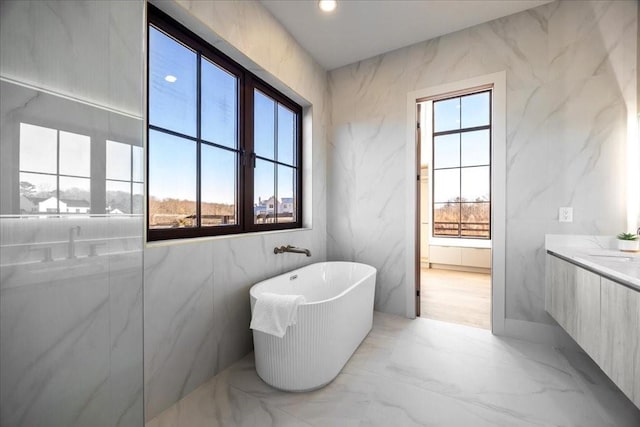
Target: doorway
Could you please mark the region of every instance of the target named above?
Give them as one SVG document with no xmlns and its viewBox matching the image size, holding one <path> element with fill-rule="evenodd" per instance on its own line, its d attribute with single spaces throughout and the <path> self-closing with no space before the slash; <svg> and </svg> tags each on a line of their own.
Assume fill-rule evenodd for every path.
<svg viewBox="0 0 640 427">
<path fill-rule="evenodd" d="M 491 192 L 492 138 L 492 99 L 493 85 L 482 86 L 433 95 L 417 101 L 416 159 L 418 168 L 416 249 L 416 316 L 491 330 L 491 304 L 492 196 Z"/>
</svg>

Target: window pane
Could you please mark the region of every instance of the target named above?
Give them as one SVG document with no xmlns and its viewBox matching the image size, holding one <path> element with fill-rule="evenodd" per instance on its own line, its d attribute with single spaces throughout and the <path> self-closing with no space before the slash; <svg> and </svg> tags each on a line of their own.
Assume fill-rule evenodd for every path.
<svg viewBox="0 0 640 427">
<path fill-rule="evenodd" d="M 461 235 L 469 237 L 489 237 L 490 213 L 490 203 L 463 203 L 461 207 Z"/>
<path fill-rule="evenodd" d="M 434 235 L 447 236 L 459 236 L 460 203 L 451 203 L 443 204 L 435 203 L 433 208 L 434 210 Z"/>
<path fill-rule="evenodd" d="M 274 223 L 275 209 L 275 185 L 274 163 L 258 159 L 254 171 L 254 223 Z"/>
<path fill-rule="evenodd" d="M 462 166 L 489 165 L 490 163 L 490 130 L 482 130 L 480 131 L 461 133 L 462 159 Z"/>
<path fill-rule="evenodd" d="M 236 176 L 237 154 L 234 152 L 202 144 L 201 149 L 201 212 L 202 218 L 201 222 L 203 226 L 227 225 L 236 223 Z"/>
<path fill-rule="evenodd" d="M 144 184 L 140 183 L 133 183 L 132 188 L 133 186 L 132 205 L 132 214 L 142 214 L 144 206 Z"/>
<path fill-rule="evenodd" d="M 149 207 L 149 228 L 195 227 L 196 200 L 196 142 L 150 130 L 149 135 Z"/>
<path fill-rule="evenodd" d="M 131 181 L 131 146 L 127 144 L 106 140 L 106 178 L 109 179 Z"/>
<path fill-rule="evenodd" d="M 455 134 L 439 136 L 434 137 L 434 169 L 453 167 L 460 167 L 460 134 Z"/>
<path fill-rule="evenodd" d="M 201 103 L 202 112 L 201 125 L 202 139 L 232 148 L 237 148 L 237 78 L 206 59 L 202 58 L 201 88 L 202 92 Z"/>
<path fill-rule="evenodd" d="M 462 119 L 462 128 L 466 128 L 480 126 L 489 125 L 490 97 L 489 91 L 477 94 L 462 97 L 461 101 Z"/>
<path fill-rule="evenodd" d="M 21 123 L 20 126 L 20 170 L 47 173 L 57 173 L 57 130 L 48 128 Z"/>
<path fill-rule="evenodd" d="M 45 206 L 55 206 L 54 212 L 57 212 L 57 201 L 56 197 L 57 187 L 57 179 L 55 175 L 38 174 L 28 173 L 20 173 L 20 212 L 26 214 L 47 211 Z M 50 202 L 46 200 L 53 198 Z"/>
<path fill-rule="evenodd" d="M 275 106 L 275 102 L 255 89 L 254 94 L 254 150 L 257 155 L 265 158 L 274 159 Z"/>
<path fill-rule="evenodd" d="M 295 222 L 295 206 L 296 202 L 294 192 L 295 185 L 294 180 L 294 169 L 289 167 L 278 165 L 278 198 L 279 200 L 277 214 L 277 223 L 284 223 Z"/>
<path fill-rule="evenodd" d="M 111 214 L 129 214 L 131 209 L 131 185 L 129 182 L 115 181 L 106 181 L 106 213 Z"/>
<path fill-rule="evenodd" d="M 60 211 L 60 213 L 90 213 L 90 178 L 59 177 Z"/>
<path fill-rule="evenodd" d="M 60 131 L 59 162 L 59 173 L 65 175 L 73 175 L 77 176 L 90 177 L 90 147 L 91 139 L 87 136 L 68 132 Z"/>
<path fill-rule="evenodd" d="M 149 80 L 148 84 L 149 96 L 149 124 L 192 136 L 196 135 L 197 56 L 194 52 L 153 27 L 149 27 Z"/>
<path fill-rule="evenodd" d="M 460 129 L 460 97 L 441 101 L 436 101 L 433 103 L 434 113 L 434 132 L 438 132 L 456 129 Z"/>
<path fill-rule="evenodd" d="M 295 115 L 292 111 L 278 103 L 278 162 L 294 165 L 294 157 L 295 125 L 294 123 Z"/>
<path fill-rule="evenodd" d="M 132 164 L 133 168 L 133 181 L 142 182 L 144 181 L 143 172 L 143 148 L 139 146 L 132 146 L 133 160 Z"/>
<path fill-rule="evenodd" d="M 482 167 L 477 167 L 463 168 L 461 171 L 461 178 L 462 182 L 461 191 L 461 195 L 462 201 L 489 201 L 490 190 L 489 177 L 489 166 L 484 166 Z"/>
<path fill-rule="evenodd" d="M 452 202 L 459 201 L 460 191 L 460 169 L 446 169 L 444 170 L 434 170 L 434 202 Z"/>
</svg>

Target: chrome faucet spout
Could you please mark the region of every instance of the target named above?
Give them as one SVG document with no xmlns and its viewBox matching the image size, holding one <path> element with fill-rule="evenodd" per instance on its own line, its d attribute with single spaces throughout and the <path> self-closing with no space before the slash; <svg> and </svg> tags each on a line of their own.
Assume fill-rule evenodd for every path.
<svg viewBox="0 0 640 427">
<path fill-rule="evenodd" d="M 74 226 L 69 229 L 69 239 L 67 247 L 68 251 L 67 257 L 68 259 L 72 259 L 76 258 L 75 253 L 75 239 L 74 235 L 79 236 L 81 232 L 81 227 L 79 226 Z"/>
<path fill-rule="evenodd" d="M 303 248 L 298 248 L 291 245 L 286 245 L 288 246 L 275 247 L 274 250 L 274 254 L 278 254 L 286 252 L 293 253 L 305 254 L 307 257 L 311 257 L 311 253 L 309 249 Z"/>
</svg>

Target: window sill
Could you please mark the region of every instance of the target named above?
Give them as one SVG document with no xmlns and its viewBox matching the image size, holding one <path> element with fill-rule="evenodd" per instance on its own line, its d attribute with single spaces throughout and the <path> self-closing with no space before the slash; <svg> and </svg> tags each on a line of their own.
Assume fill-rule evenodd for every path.
<svg viewBox="0 0 640 427">
<path fill-rule="evenodd" d="M 430 237 L 428 243 L 431 246 L 441 246 L 458 247 L 481 248 L 491 248 L 491 240 L 468 239 L 460 238 L 444 238 Z"/>
<path fill-rule="evenodd" d="M 195 244 L 208 242 L 225 240 L 241 238 L 256 237 L 265 235 L 269 235 L 312 231 L 314 227 L 304 227 L 302 228 L 280 230 L 274 230 L 245 233 L 235 234 L 231 234 L 216 236 L 208 236 L 180 239 L 174 239 L 150 241 L 145 240 L 145 248 L 152 248 L 177 245 Z"/>
</svg>

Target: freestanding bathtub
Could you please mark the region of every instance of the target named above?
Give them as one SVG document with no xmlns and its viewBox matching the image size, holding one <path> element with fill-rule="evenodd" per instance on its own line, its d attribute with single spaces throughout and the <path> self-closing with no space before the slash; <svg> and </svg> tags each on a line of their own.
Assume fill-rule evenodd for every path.
<svg viewBox="0 0 640 427">
<path fill-rule="evenodd" d="M 284 337 L 280 338 L 258 331 L 253 330 L 256 369 L 259 376 L 269 385 L 285 391 L 308 391 L 323 387 L 336 377 L 372 327 L 376 272 L 375 268 L 365 264 L 346 262 L 325 262 L 310 265 L 255 284 L 250 290 L 252 312 L 257 298 L 263 292 L 297 295 L 304 295 L 306 302 L 298 307 L 297 324 L 289 326 Z"/>
</svg>

